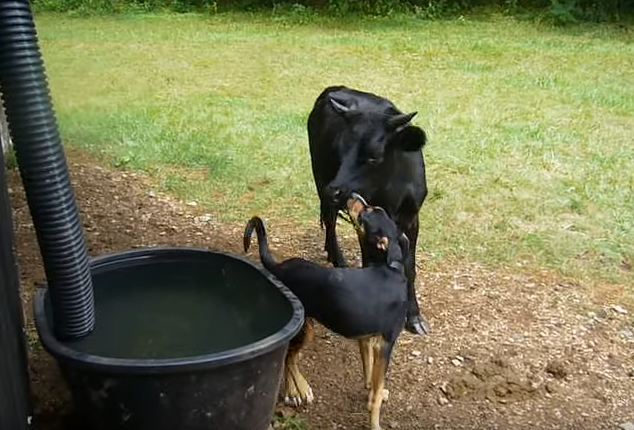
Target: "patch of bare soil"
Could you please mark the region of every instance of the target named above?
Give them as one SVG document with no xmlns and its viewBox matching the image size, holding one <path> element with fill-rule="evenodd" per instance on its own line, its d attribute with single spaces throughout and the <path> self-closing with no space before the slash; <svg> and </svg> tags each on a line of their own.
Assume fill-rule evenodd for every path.
<svg viewBox="0 0 634 430">
<path fill-rule="evenodd" d="M 424 338 L 402 334 L 389 373 L 390 398 L 383 408 L 383 427 L 389 429 L 618 429 L 621 424 L 634 420 L 634 309 L 613 301 L 626 286 L 606 286 L 604 291 L 565 281 L 548 273 L 528 273 L 488 269 L 476 264 L 449 262 L 440 270 L 420 270 L 418 288 L 423 309 L 432 324 L 433 334 Z M 69 153 L 72 177 L 81 210 L 91 255 L 138 247 L 166 245 L 191 246 L 240 253 L 242 224 L 220 224 L 215 216 L 222 208 L 204 214 L 196 205 L 179 202 L 155 191 L 151 182 L 141 175 L 104 169 L 81 153 Z M 315 392 L 316 402 L 297 411 L 313 429 L 363 429 L 368 424 L 357 344 L 318 328 L 316 341 L 307 348 L 302 367 Z M 33 292 L 44 276 L 31 221 L 17 174 L 12 174 L 11 188 L 25 308 L 27 316 L 36 419 L 40 429 L 64 428 L 62 418 L 68 410 L 68 395 L 53 362 L 40 346 L 30 317 Z M 279 257 L 301 256 L 326 263 L 322 252 L 323 234 L 316 225 L 302 232 L 286 220 L 268 220 L 272 248 Z M 357 252 L 352 232 L 343 225 L 344 242 L 348 257 Z"/>
<path fill-rule="evenodd" d="M 488 400 L 492 402 L 506 403 L 510 401 L 525 400 L 539 388 L 539 384 L 533 383 L 520 374 L 503 359 L 496 359 L 490 362 L 480 363 L 471 363 L 466 371 L 451 378 L 448 384 L 441 389 L 448 399 Z M 457 357 L 455 360 L 462 361 Z"/>
</svg>

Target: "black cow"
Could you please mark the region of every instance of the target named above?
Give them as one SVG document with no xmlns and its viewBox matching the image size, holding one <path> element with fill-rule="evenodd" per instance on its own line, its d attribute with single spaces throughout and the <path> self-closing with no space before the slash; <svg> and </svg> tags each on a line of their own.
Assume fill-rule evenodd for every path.
<svg viewBox="0 0 634 430">
<path fill-rule="evenodd" d="M 326 88 L 317 99 L 308 119 L 308 132 L 312 169 L 320 201 L 320 220 L 326 231 L 325 249 L 328 255 L 328 260 L 338 267 L 347 266 L 340 249 L 335 232 L 337 215 L 353 191 L 365 198 L 370 205 L 383 207 L 410 240 L 410 258 L 407 270 L 408 284 L 408 308 L 406 329 L 412 333 L 425 334 L 429 332 L 429 326 L 420 312 L 415 293 L 415 255 L 419 226 L 418 214 L 427 194 L 424 160 L 421 149 L 427 140 L 423 130 L 409 123 L 416 113 L 405 114 L 398 110 L 392 102 L 376 95 L 347 88 L 343 86 Z M 364 267 L 368 264 L 369 255 L 361 246 Z"/>
</svg>

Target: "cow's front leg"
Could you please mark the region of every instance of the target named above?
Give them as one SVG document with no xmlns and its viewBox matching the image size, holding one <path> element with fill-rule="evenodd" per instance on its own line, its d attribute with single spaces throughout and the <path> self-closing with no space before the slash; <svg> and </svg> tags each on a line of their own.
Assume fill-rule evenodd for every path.
<svg viewBox="0 0 634 430">
<path fill-rule="evenodd" d="M 408 281 L 408 305 L 406 326 L 406 330 L 414 334 L 423 335 L 428 335 L 431 331 L 429 324 L 421 313 L 417 300 L 415 283 L 416 277 L 416 248 L 419 226 L 418 217 L 415 220 L 405 233 L 409 240 L 409 257 L 406 266 L 406 273 Z"/>
<path fill-rule="evenodd" d="M 326 232 L 325 246 L 324 248 L 327 253 L 327 259 L 336 267 L 348 267 L 339 245 L 336 235 L 336 224 L 338 211 L 322 204 L 321 209 L 321 216 Z"/>
</svg>

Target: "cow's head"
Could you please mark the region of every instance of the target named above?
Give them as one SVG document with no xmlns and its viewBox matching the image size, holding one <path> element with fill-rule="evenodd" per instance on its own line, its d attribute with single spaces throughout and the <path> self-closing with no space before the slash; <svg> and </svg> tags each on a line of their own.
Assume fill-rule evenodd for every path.
<svg viewBox="0 0 634 430">
<path fill-rule="evenodd" d="M 331 96 L 329 100 L 332 109 L 345 120 L 346 125 L 340 132 L 340 142 L 338 146 L 339 169 L 334 179 L 326 186 L 325 193 L 333 205 L 341 208 L 353 191 L 371 199 L 376 189 L 384 187 L 386 179 L 399 169 L 397 152 L 420 151 L 427 139 L 423 130 L 409 123 L 418 112 L 405 114 L 395 111 L 388 113 L 359 109 Z"/>
</svg>

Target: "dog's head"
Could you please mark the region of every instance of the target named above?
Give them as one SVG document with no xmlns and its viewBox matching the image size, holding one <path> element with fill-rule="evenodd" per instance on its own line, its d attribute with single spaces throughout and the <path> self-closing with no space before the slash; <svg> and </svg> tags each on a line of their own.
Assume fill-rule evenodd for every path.
<svg viewBox="0 0 634 430">
<path fill-rule="evenodd" d="M 395 223 L 383 208 L 369 205 L 361 196 L 353 193 L 347 204 L 347 211 L 356 230 L 361 245 L 367 253 L 370 261 L 387 261 L 387 263 L 391 263 L 395 261 L 404 263 L 408 253 L 409 242 L 406 236 L 400 233 L 398 228 Z"/>
</svg>

